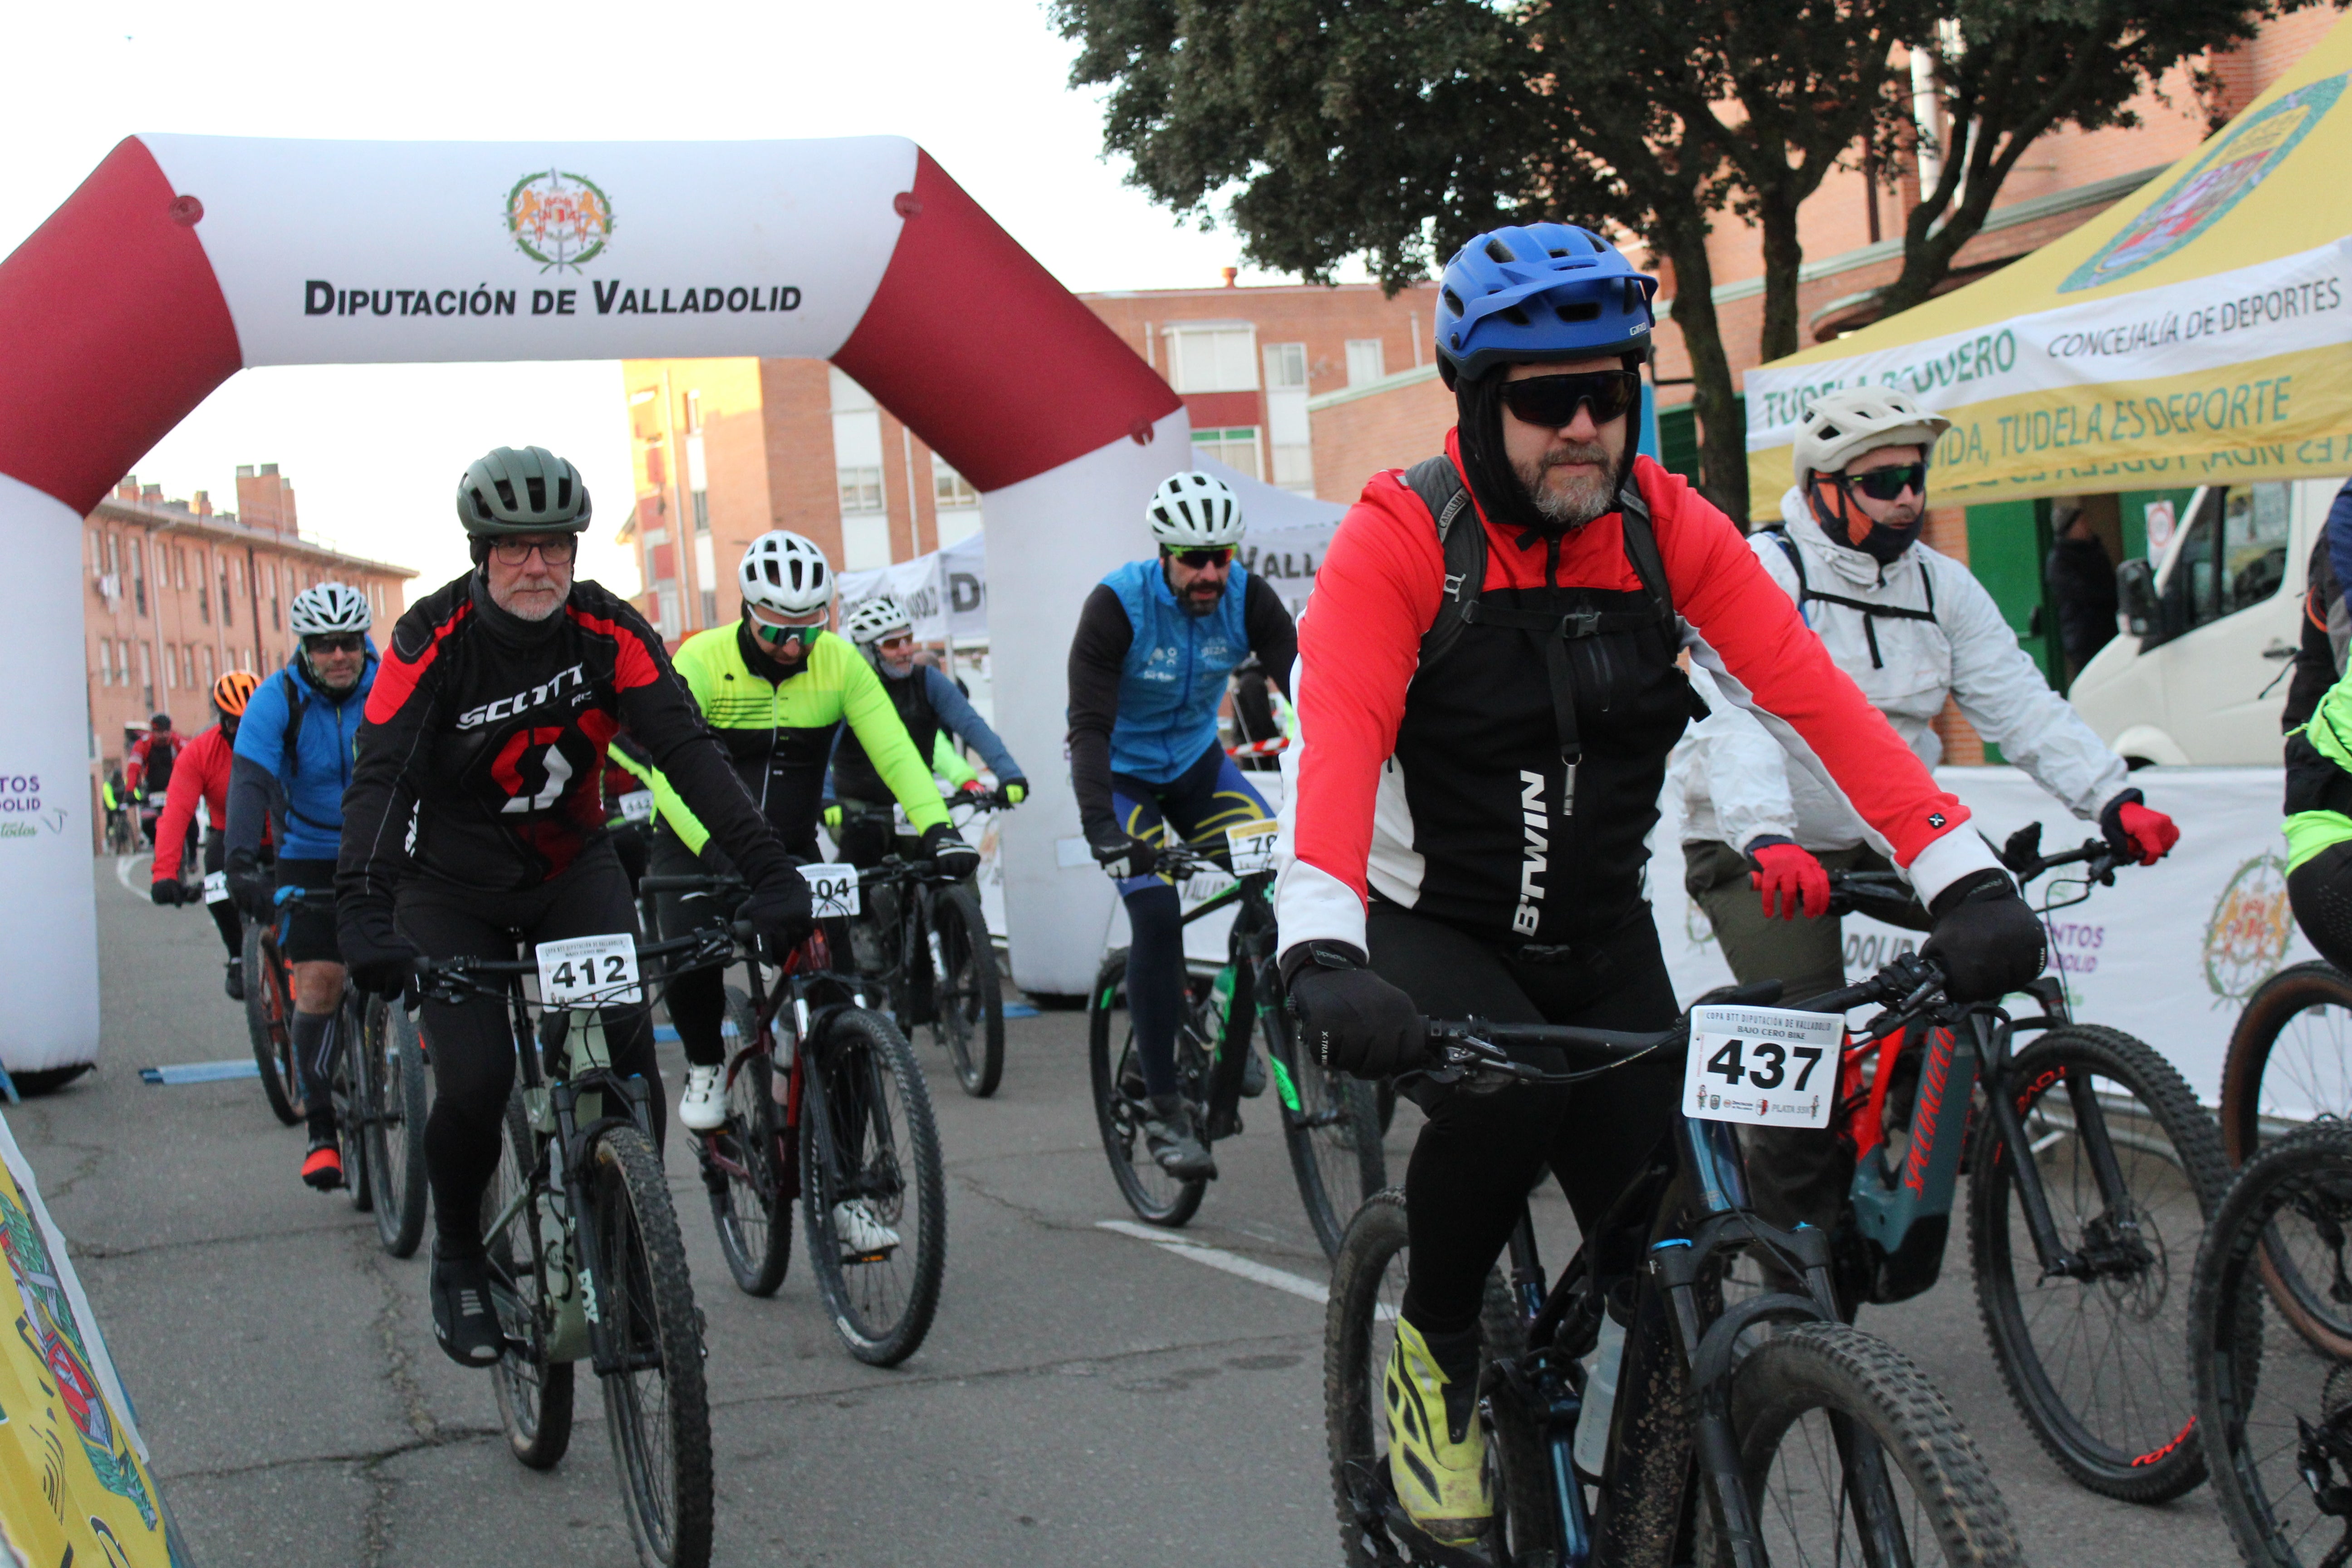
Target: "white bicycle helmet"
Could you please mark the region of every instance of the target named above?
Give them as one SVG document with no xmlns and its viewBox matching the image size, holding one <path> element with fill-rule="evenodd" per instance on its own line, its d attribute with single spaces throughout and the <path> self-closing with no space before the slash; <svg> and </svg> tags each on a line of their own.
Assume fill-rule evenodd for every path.
<svg viewBox="0 0 2352 1568">
<path fill-rule="evenodd" d="M 1795 483 L 1803 489 L 1814 473 L 1832 474 L 1843 470 L 1853 458 L 1868 451 L 1892 446 L 1915 445 L 1927 451 L 1951 425 L 1949 420 L 1924 409 L 1906 393 L 1892 387 L 1861 386 L 1823 393 L 1813 400 L 1794 447 Z"/>
<path fill-rule="evenodd" d="M 911 619 L 900 602 L 893 595 L 887 594 L 862 601 L 845 611 L 843 623 L 844 634 L 858 646 L 869 646 L 894 633 L 912 631 Z"/>
<path fill-rule="evenodd" d="M 739 565 L 739 584 L 745 604 L 779 615 L 799 616 L 829 606 L 835 595 L 835 576 L 822 550 L 807 538 L 779 529 L 758 537 L 747 548 Z"/>
<path fill-rule="evenodd" d="M 1155 540 L 1164 548 L 1173 550 L 1236 546 L 1245 531 L 1239 499 L 1228 485 L 1205 472 L 1185 471 L 1173 475 L 1159 486 L 1147 507 L 1147 522 Z"/>
<path fill-rule="evenodd" d="M 321 634 L 368 631 L 372 626 L 372 612 L 366 597 L 359 589 L 338 582 L 318 584 L 296 595 L 289 609 L 289 630 L 298 637 Z"/>
</svg>

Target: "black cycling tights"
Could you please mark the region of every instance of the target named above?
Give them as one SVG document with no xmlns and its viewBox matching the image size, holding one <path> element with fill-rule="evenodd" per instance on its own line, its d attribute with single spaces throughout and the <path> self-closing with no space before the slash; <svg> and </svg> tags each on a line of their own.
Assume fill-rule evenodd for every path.
<svg viewBox="0 0 2352 1568">
<path fill-rule="evenodd" d="M 2331 846 L 2295 868 L 2287 879 L 2291 908 L 2298 925 L 2323 958 L 2341 971 L 2352 973 L 2352 841 Z"/>
<path fill-rule="evenodd" d="M 1472 1329 L 1479 1316 L 1486 1279 L 1517 1223 L 1522 1203 L 1548 1165 L 1561 1182 L 1580 1227 L 1589 1233 L 1633 1176 L 1677 1113 L 1683 1064 L 1677 1060 L 1631 1064 L 1572 1089 L 1507 1089 L 1488 1094 L 1436 1089 L 1408 1168 L 1405 1186 L 1411 1253 L 1402 1311 L 1423 1333 L 1446 1334 Z M 1619 930 L 1554 962 L 1530 963 L 1507 946 L 1381 903 L 1370 911 L 1368 934 L 1371 968 L 1405 991 L 1429 1017 L 1569 1024 L 1626 1030 L 1654 1030 L 1670 1026 L 1678 1012 L 1648 909 L 1640 906 Z"/>
<path fill-rule="evenodd" d="M 426 1001 L 420 1022 L 437 1096 L 425 1127 L 425 1151 L 441 1251 L 460 1256 L 481 1252 L 481 1198 L 498 1165 L 506 1108 L 516 1074 L 515 1044 L 504 998 L 486 997 L 454 1005 Z M 398 919 L 401 932 L 428 957 L 465 955 L 506 959 L 517 956 L 516 933 L 530 942 L 636 931 L 637 922 L 625 876 L 610 847 L 599 845 L 551 881 L 521 892 L 487 893 L 425 878 L 413 879 L 399 890 Z M 667 1106 L 646 1010 L 642 1006 L 604 1008 L 602 1017 L 614 1069 L 643 1078 L 650 1087 L 649 1114 L 657 1142 L 666 1135 Z"/>
</svg>

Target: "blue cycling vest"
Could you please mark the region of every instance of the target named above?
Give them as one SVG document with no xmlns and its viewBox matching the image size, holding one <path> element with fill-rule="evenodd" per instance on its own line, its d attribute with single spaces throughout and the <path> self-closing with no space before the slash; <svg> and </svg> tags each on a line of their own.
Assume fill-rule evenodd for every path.
<svg viewBox="0 0 2352 1568">
<path fill-rule="evenodd" d="M 285 802 L 285 838 L 279 853 L 289 858 L 333 860 L 339 857 L 343 796 L 351 779 L 356 737 L 378 667 L 372 642 L 358 683 L 338 701 L 301 677 L 291 661 L 257 687 L 240 722 L 234 753 L 264 767 L 278 782 Z"/>
<path fill-rule="evenodd" d="M 1155 784 L 1171 783 L 1218 742 L 1217 718 L 1231 671 L 1250 655 L 1244 617 L 1247 574 L 1237 560 L 1232 567 L 1224 593 L 1211 615 L 1195 618 L 1179 605 L 1168 585 L 1159 559 L 1128 563 L 1101 580 L 1116 594 L 1130 620 L 1134 636 L 1123 667 L 1109 758 L 1113 771 Z"/>
</svg>

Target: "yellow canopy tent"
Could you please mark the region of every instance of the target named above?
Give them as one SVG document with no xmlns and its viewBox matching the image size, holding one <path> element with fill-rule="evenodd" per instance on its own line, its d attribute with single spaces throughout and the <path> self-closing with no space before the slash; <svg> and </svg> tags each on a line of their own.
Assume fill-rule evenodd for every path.
<svg viewBox="0 0 2352 1568">
<path fill-rule="evenodd" d="M 1899 385 L 1955 423 L 1935 452 L 1936 500 L 1961 502 L 2352 473 L 2352 103 L 2340 103 L 2352 73 L 2352 23 L 2340 24 L 2284 77 L 2178 166 L 2089 223 L 1979 282 L 1807 352 L 1747 374 L 1747 443 L 1754 515 L 1772 519 L 1792 479 L 1791 449 L 1802 414 L 1820 392 L 1859 384 Z"/>
</svg>

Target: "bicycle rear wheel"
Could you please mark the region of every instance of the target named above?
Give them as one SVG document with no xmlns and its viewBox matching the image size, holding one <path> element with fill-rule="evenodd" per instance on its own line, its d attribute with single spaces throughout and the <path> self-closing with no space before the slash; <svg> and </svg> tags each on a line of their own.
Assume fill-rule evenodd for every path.
<svg viewBox="0 0 2352 1568">
<path fill-rule="evenodd" d="M 897 1365 L 921 1346 L 936 1310 L 943 1275 L 946 1227 L 943 1165 L 927 1088 L 912 1050 L 894 1024 L 869 1009 L 839 1011 L 814 1043 L 804 1079 L 801 1141 L 803 1215 L 814 1276 L 836 1328 L 855 1357 L 872 1365 Z"/>
<path fill-rule="evenodd" d="M 639 1560 L 649 1568 L 704 1568 L 710 1559 L 714 1479 L 699 1312 L 695 1306 L 683 1244 L 660 1163 L 648 1139 L 633 1126 L 614 1126 L 600 1132 L 587 1153 L 588 1250 L 593 1258 L 597 1315 L 617 1365 L 602 1378 L 606 1420 L 630 1529 Z"/>
<path fill-rule="evenodd" d="M 2209 1216 L 2219 1205 L 2228 1174 L 2217 1129 L 2178 1072 L 2143 1043 L 2112 1029 L 2075 1025 L 2050 1031 L 2015 1056 L 2011 1084 L 2062 1247 L 2082 1261 L 2084 1276 L 2043 1273 L 2015 1190 L 2013 1152 L 1988 1138 L 1977 1152 L 1969 1189 L 1971 1257 L 1981 1320 L 2011 1397 L 2045 1450 L 2084 1487 L 2119 1500 L 2158 1503 L 2184 1494 L 2206 1479 L 2204 1452 L 2195 1437 L 2193 1375 L 2174 1352 L 2188 1334 L 2188 1272 Z M 2069 1082 L 2093 1092 L 2123 1184 L 2124 1203 L 2111 1210 L 2099 1187 L 2094 1150 L 2076 1122 Z"/>
<path fill-rule="evenodd" d="M 992 1096 L 1001 1079 L 1003 1054 L 1003 995 L 995 954 L 978 901 L 961 886 L 940 890 L 931 906 L 929 930 L 933 999 L 929 1026 L 935 1043 L 946 1048 L 962 1090 L 976 1099 Z"/>
<path fill-rule="evenodd" d="M 1260 1012 L 1260 1023 L 1281 1108 L 1286 1142 L 1309 1222 L 1328 1257 L 1336 1256 L 1349 1219 L 1359 1205 L 1386 1185 L 1384 1154 L 1373 1085 L 1344 1075 L 1330 1074 L 1299 1052 L 1287 1017 L 1278 999 Z"/>
<path fill-rule="evenodd" d="M 345 1183 L 353 1209 L 368 1213 L 375 1207 L 374 1173 L 370 1163 L 366 1134 L 372 1123 L 372 1110 L 376 1091 L 371 1063 L 362 1040 L 363 1015 L 355 993 L 347 984 L 332 1025 L 335 1034 L 335 1059 L 331 1077 L 331 1097 L 339 1102 L 339 1141 L 351 1164 Z"/>
<path fill-rule="evenodd" d="M 2347 1231 L 2352 1231 L 2352 1129 L 2325 1124 L 2289 1135 L 2263 1149 L 2243 1168 L 2217 1215 L 2197 1263 L 2191 1315 L 2200 1424 L 2214 1466 L 2214 1497 L 2245 1561 L 2270 1568 L 2298 1568 L 2344 1562 L 2352 1530 L 2344 1517 L 2323 1511 L 2302 1468 L 2312 1461 L 2323 1487 L 2341 1487 L 2347 1480 L 2343 1445 L 2352 1424 L 2352 1362 L 2310 1341 L 2288 1315 L 2264 1313 L 2265 1302 L 2278 1300 L 2265 1276 L 2272 1260 L 2290 1259 L 2305 1278 L 2344 1279 Z"/>
<path fill-rule="evenodd" d="M 1751 1514 L 1762 1536 L 1763 1558 L 1776 1565 L 1873 1563 L 1948 1564 L 1955 1568 L 2021 1568 L 2023 1560 L 2013 1522 L 1975 1443 L 1931 1382 L 1895 1348 L 1846 1324 L 1811 1323 L 1777 1329 L 1738 1362 L 1732 1373 L 1727 1408 Z M 1695 1562 L 1707 1568 L 1728 1568 L 1734 1560 L 1711 1501 L 1697 1509 Z"/>
<path fill-rule="evenodd" d="M 290 1126 L 303 1120 L 303 1108 L 290 1037 L 290 1006 L 284 967 L 278 962 L 276 945 L 268 926 L 247 920 L 242 957 L 248 1030 L 265 1095 L 280 1123 Z"/>
<path fill-rule="evenodd" d="M 2263 1145 L 2324 1115 L 2352 1121 L 2352 978 L 2323 962 L 2294 964 L 2262 984 L 2249 1000 L 2232 1033 L 2222 1075 L 2221 1121 L 2225 1148 L 2231 1164 L 2243 1164 Z"/>
<path fill-rule="evenodd" d="M 362 1131 L 365 1163 L 373 1184 L 379 1238 L 385 1251 L 397 1258 L 412 1256 L 420 1243 L 426 1215 L 426 1169 L 422 1148 L 427 1110 L 426 1068 L 416 1020 L 404 1006 L 376 997 L 368 1003 L 360 1048 L 365 1058 L 368 1089 Z"/>
<path fill-rule="evenodd" d="M 510 1094 L 505 1117 L 499 1167 L 484 1199 L 483 1218 L 495 1302 L 508 1348 L 491 1371 L 494 1391 L 511 1452 L 525 1467 L 551 1469 L 568 1450 L 574 1407 L 573 1363 L 553 1360 L 554 1302 L 550 1299 L 550 1263 L 537 1201 L 545 1190 L 534 1177 L 541 1157 L 518 1090 Z M 566 1294 L 572 1287 L 568 1276 L 554 1282 Z M 555 1259 L 555 1272 L 564 1274 L 563 1261 Z M 501 1214 L 509 1215 L 503 1226 L 496 1223 Z"/>
<path fill-rule="evenodd" d="M 1089 1068 L 1098 1129 L 1116 1184 L 1131 1210 L 1146 1223 L 1172 1227 L 1183 1226 L 1196 1213 L 1205 1192 L 1206 1179 L 1181 1181 L 1167 1173 L 1150 1154 L 1143 1128 L 1149 1110 L 1131 1026 L 1113 1016 L 1125 977 L 1127 952 L 1121 949 L 1106 957 L 1088 1000 Z M 1188 1097 L 1197 1106 L 1205 1099 L 1206 1060 L 1180 1030 L 1178 1067 Z"/>
<path fill-rule="evenodd" d="M 744 1049 L 759 1038 L 748 995 L 731 984 L 726 988 L 728 1016 L 734 1024 L 738 1057 L 727 1085 L 728 1122 L 713 1138 L 714 1150 L 730 1161 L 723 1184 L 710 1190 L 709 1202 L 723 1256 L 740 1289 L 757 1298 L 773 1294 L 787 1274 L 791 1253 L 792 1217 L 783 1178 L 793 1168 L 791 1154 L 783 1137 L 781 1110 L 774 1099 L 775 1071 L 767 1055 Z"/>
</svg>

